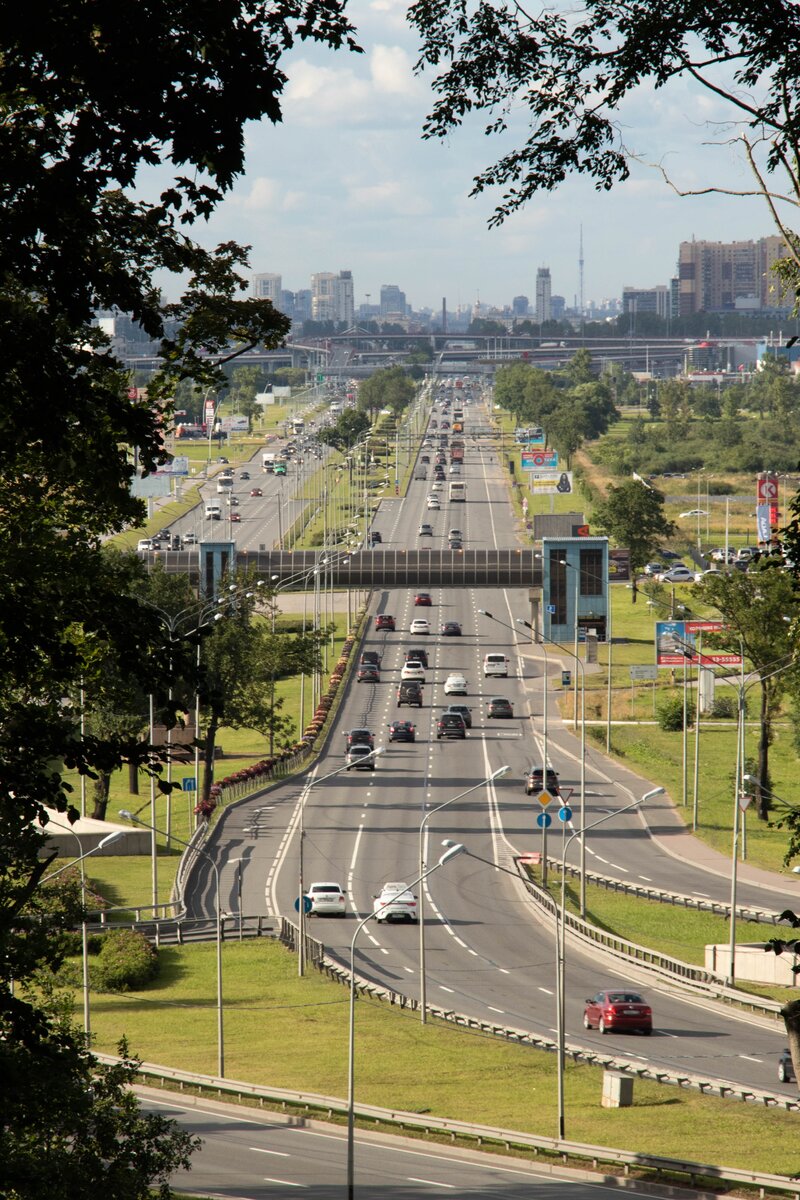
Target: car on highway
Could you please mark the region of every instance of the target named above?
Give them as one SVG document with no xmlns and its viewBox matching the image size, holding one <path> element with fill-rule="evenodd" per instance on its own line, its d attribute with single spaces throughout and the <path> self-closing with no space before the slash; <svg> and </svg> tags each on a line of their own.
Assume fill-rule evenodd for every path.
<svg viewBox="0 0 800 1200">
<path fill-rule="evenodd" d="M 149 538 L 144 538 L 138 540 L 137 547 L 137 553 L 151 552 L 156 548 L 153 539 Z"/>
<path fill-rule="evenodd" d="M 462 636 L 462 628 L 459 622 L 453 620 L 449 620 L 442 623 L 440 630 L 441 636 Z"/>
<path fill-rule="evenodd" d="M 420 458 L 421 463 L 429 465 L 430 463 L 430 454 L 422 454 Z"/>
<path fill-rule="evenodd" d="M 401 680 L 416 680 L 423 683 L 425 682 L 425 670 L 422 664 L 419 660 L 410 660 L 405 662 L 401 670 Z"/>
<path fill-rule="evenodd" d="M 421 707 L 423 702 L 423 686 L 419 681 L 413 680 L 401 681 L 397 690 L 396 700 L 398 707 L 405 705 Z"/>
<path fill-rule="evenodd" d="M 346 915 L 346 896 L 344 891 L 338 883 L 326 882 L 314 882 L 306 890 L 305 895 L 310 902 L 309 915 L 329 915 L 342 916 Z"/>
<path fill-rule="evenodd" d="M 393 615 L 385 614 L 376 614 L 374 621 L 374 627 L 376 631 L 389 631 L 394 632 L 396 629 L 395 619 Z"/>
<path fill-rule="evenodd" d="M 448 538 L 452 540 L 452 539 L 463 540 L 463 532 L 458 527 L 453 527 L 448 530 Z"/>
<path fill-rule="evenodd" d="M 491 718 L 513 718 L 514 714 L 513 706 L 510 700 L 505 697 L 491 697 L 488 702 L 487 709 L 487 716 Z"/>
<path fill-rule="evenodd" d="M 260 487 L 255 487 L 250 490 L 250 497 L 263 497 L 263 492 Z"/>
<path fill-rule="evenodd" d="M 229 506 L 234 507 L 239 507 L 239 499 L 233 495 L 229 495 L 227 498 L 227 502 Z"/>
<path fill-rule="evenodd" d="M 250 473 L 246 470 L 241 471 L 239 476 L 240 480 L 245 481 L 250 480 Z"/>
<path fill-rule="evenodd" d="M 455 703 L 448 706 L 444 711 L 446 713 L 454 713 L 462 717 L 468 730 L 472 727 L 472 711 L 470 707 L 464 704 Z"/>
<path fill-rule="evenodd" d="M 466 736 L 466 724 L 462 715 L 454 712 L 444 712 L 437 721 L 436 732 L 437 739 L 448 738 L 464 739 Z"/>
<path fill-rule="evenodd" d="M 433 494 L 439 491 L 443 490 L 443 484 L 442 480 L 437 480 L 431 484 L 431 490 Z"/>
<path fill-rule="evenodd" d="M 405 882 L 387 882 L 379 893 L 373 898 L 373 909 L 375 920 L 381 923 L 385 921 L 397 921 L 416 922 L 418 918 L 417 898 Z"/>
<path fill-rule="evenodd" d="M 694 572 L 682 565 L 676 565 L 665 571 L 663 571 L 656 577 L 659 582 L 670 583 L 689 583 L 694 582 Z"/>
<path fill-rule="evenodd" d="M 430 622 L 425 619 L 417 618 L 411 621 L 409 629 L 411 634 L 418 635 L 430 635 Z"/>
<path fill-rule="evenodd" d="M 347 741 L 347 747 L 348 749 L 354 745 L 361 744 L 366 745 L 369 749 L 374 748 L 374 735 L 368 728 L 361 727 L 350 730 L 344 731 Z"/>
<path fill-rule="evenodd" d="M 357 671 L 357 682 L 369 682 L 376 683 L 380 682 L 380 669 L 374 664 L 362 664 Z"/>
<path fill-rule="evenodd" d="M 370 545 L 374 546 L 378 544 L 382 544 L 382 536 L 380 532 L 376 530 L 372 530 L 370 534 Z"/>
<path fill-rule="evenodd" d="M 196 543 L 197 540 L 196 535 L 193 531 L 188 531 L 183 534 L 183 542 L 184 546 L 197 544 Z"/>
<path fill-rule="evenodd" d="M 348 748 L 346 756 L 347 770 L 355 769 L 370 770 L 375 770 L 375 758 L 372 750 L 369 746 L 358 743 Z"/>
<path fill-rule="evenodd" d="M 415 735 L 416 731 L 415 726 L 411 721 L 405 720 L 395 720 L 388 725 L 389 734 L 388 738 L 389 742 L 415 742 Z"/>
<path fill-rule="evenodd" d="M 428 654 L 426 649 L 421 647 L 407 649 L 404 656 L 404 661 L 419 661 L 427 669 L 429 666 Z"/>
<path fill-rule="evenodd" d="M 445 473 L 443 467 L 439 466 L 434 468 L 434 479 L 439 482 L 445 482 Z"/>
<path fill-rule="evenodd" d="M 371 664 L 380 668 L 382 659 L 382 655 L 376 650 L 364 650 L 360 657 L 360 665 L 366 665 Z"/>
<path fill-rule="evenodd" d="M 431 524 L 427 523 L 420 523 L 418 531 L 418 536 L 433 536 L 433 528 Z"/>
<path fill-rule="evenodd" d="M 451 673 L 446 677 L 443 688 L 445 695 L 468 695 L 468 683 L 466 677 L 460 673 Z"/>
<path fill-rule="evenodd" d="M 530 769 L 525 776 L 525 791 L 526 795 L 538 794 L 544 790 L 543 784 L 545 773 L 542 767 L 538 766 Z M 558 796 L 560 790 L 558 773 L 552 768 L 548 766 L 546 774 L 546 788 L 551 795 Z"/>
<path fill-rule="evenodd" d="M 652 1034 L 652 1009 L 638 992 L 622 989 L 611 989 L 598 992 L 595 996 L 586 1000 L 583 1019 L 584 1029 L 597 1028 L 601 1034 L 622 1031 L 638 1031 L 646 1035 Z"/>
<path fill-rule="evenodd" d="M 448 538 L 448 549 L 455 551 L 463 549 L 463 541 L 459 538 Z"/>
<path fill-rule="evenodd" d="M 789 1049 L 785 1048 L 781 1053 L 778 1063 L 778 1078 L 781 1083 L 794 1082 L 795 1078 L 794 1066 Z"/>
<path fill-rule="evenodd" d="M 234 511 L 230 513 L 230 521 L 234 523 L 241 523 L 241 515 L 238 511 Z"/>
<path fill-rule="evenodd" d="M 441 507 L 439 499 L 437 496 L 429 496 L 426 503 L 428 510 L 436 511 L 440 511 Z"/>
<path fill-rule="evenodd" d="M 430 607 L 432 604 L 432 599 L 430 593 L 426 592 L 417 592 L 414 597 L 414 606 L 421 607 L 419 606 Z"/>
</svg>

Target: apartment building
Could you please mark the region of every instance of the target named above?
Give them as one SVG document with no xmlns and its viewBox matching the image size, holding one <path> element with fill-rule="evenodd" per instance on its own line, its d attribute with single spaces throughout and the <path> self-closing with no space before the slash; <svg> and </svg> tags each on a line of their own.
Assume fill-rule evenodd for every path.
<svg viewBox="0 0 800 1200">
<path fill-rule="evenodd" d="M 792 298 L 781 290 L 773 265 L 786 255 L 785 243 L 776 235 L 756 240 L 726 243 L 694 240 L 680 243 L 678 278 L 678 312 L 680 316 L 689 316 L 699 312 L 758 311 L 791 307 Z"/>
</svg>

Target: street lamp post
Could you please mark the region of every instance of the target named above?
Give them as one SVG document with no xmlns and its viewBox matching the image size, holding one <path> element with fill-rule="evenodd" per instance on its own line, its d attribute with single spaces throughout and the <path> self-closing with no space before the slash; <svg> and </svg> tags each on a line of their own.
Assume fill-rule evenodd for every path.
<svg viewBox="0 0 800 1200">
<path fill-rule="evenodd" d="M 224 1037 L 223 1006 L 222 925 L 221 896 L 219 870 L 216 863 L 209 853 L 173 835 L 173 840 L 193 851 L 207 860 L 211 867 L 215 880 L 216 947 L 217 1004 L 218 1078 L 224 1078 Z M 148 828 L 154 828 L 129 811 L 130 810 L 119 810 L 119 815 L 135 824 Z M 163 834 L 163 830 L 154 830 Z"/>
<path fill-rule="evenodd" d="M 349 1037 L 348 1054 L 348 1113 L 347 1136 L 347 1200 L 354 1200 L 354 1141 L 355 1123 L 354 1100 L 355 1002 L 355 946 L 358 935 L 368 922 L 376 917 L 379 910 L 372 910 L 358 925 L 351 940 L 350 955 Z M 422 882 L 430 875 L 458 855 L 465 851 L 465 847 L 459 843 L 448 847 L 436 863 L 408 885 L 410 889 Z"/>
<path fill-rule="evenodd" d="M 80 852 L 78 857 L 40 880 L 40 885 L 50 881 L 80 863 L 81 909 L 82 983 L 84 1026 L 84 1036 L 88 1046 L 90 1038 L 90 1000 L 88 950 L 88 935 L 86 919 L 86 879 L 84 865 L 84 860 L 109 846 L 125 836 L 125 831 L 118 830 L 102 838 L 95 847 L 84 853 L 80 837 L 71 827 L 51 820 L 50 824 L 69 833 L 77 841 Z"/>
<path fill-rule="evenodd" d="M 506 775 L 510 769 L 507 764 L 496 770 L 486 778 L 440 804 L 425 814 L 420 824 L 419 837 L 419 872 L 421 879 L 425 874 L 426 866 L 424 852 L 424 837 L 427 830 L 427 822 L 437 813 L 483 787 Z M 419 905 L 419 952 L 420 974 L 420 1005 L 421 1023 L 426 1024 L 427 1014 L 424 898 L 424 887 L 420 890 Z"/>
<path fill-rule="evenodd" d="M 303 976 L 305 963 L 305 930 L 304 845 L 305 831 L 304 820 L 305 804 L 312 789 L 330 779 L 349 770 L 349 764 L 345 764 L 318 779 L 312 779 L 303 790 L 300 797 L 299 808 L 298 897 L 298 975 Z M 378 746 L 360 760 L 375 759 L 386 751 L 384 746 Z"/>
</svg>

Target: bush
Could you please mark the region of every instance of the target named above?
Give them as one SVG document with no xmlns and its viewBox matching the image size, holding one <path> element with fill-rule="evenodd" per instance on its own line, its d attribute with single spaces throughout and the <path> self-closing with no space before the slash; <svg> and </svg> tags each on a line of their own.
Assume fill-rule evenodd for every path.
<svg viewBox="0 0 800 1200">
<path fill-rule="evenodd" d="M 156 977 L 159 967 L 157 950 L 145 936 L 132 930 L 117 930 L 105 935 L 101 949 L 92 970 L 92 984 L 98 992 L 123 992 L 140 988 Z"/>
<path fill-rule="evenodd" d="M 664 731 L 671 732 L 683 730 L 683 700 L 681 696 L 674 696 L 661 701 L 657 709 L 657 719 L 659 727 Z M 695 709 L 694 701 L 689 700 L 686 707 L 687 711 L 687 728 L 694 723 Z"/>
<path fill-rule="evenodd" d="M 738 703 L 737 698 L 730 696 L 716 696 L 710 714 L 713 718 L 722 719 L 737 719 L 738 715 Z"/>
</svg>

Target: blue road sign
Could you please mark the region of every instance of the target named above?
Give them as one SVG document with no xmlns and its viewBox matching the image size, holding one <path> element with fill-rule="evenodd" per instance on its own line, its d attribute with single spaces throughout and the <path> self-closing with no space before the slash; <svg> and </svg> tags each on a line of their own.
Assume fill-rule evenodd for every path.
<svg viewBox="0 0 800 1200">
<path fill-rule="evenodd" d="M 308 896 L 302 896 L 304 914 L 309 914 L 312 906 L 312 902 Z M 301 898 L 299 897 L 295 900 L 294 905 L 295 911 L 299 912 L 300 908 Z"/>
<path fill-rule="evenodd" d="M 194 778 L 183 778 L 181 782 L 181 787 L 184 792 L 196 791 L 196 782 Z"/>
<path fill-rule="evenodd" d="M 565 806 L 559 809 L 558 816 L 559 820 L 565 823 L 571 820 L 572 816 L 572 810 L 568 807 Z"/>
<path fill-rule="evenodd" d="M 538 826 L 544 829 L 549 828 L 552 822 L 552 819 L 549 813 L 543 811 L 537 815 L 536 821 Z"/>
</svg>

